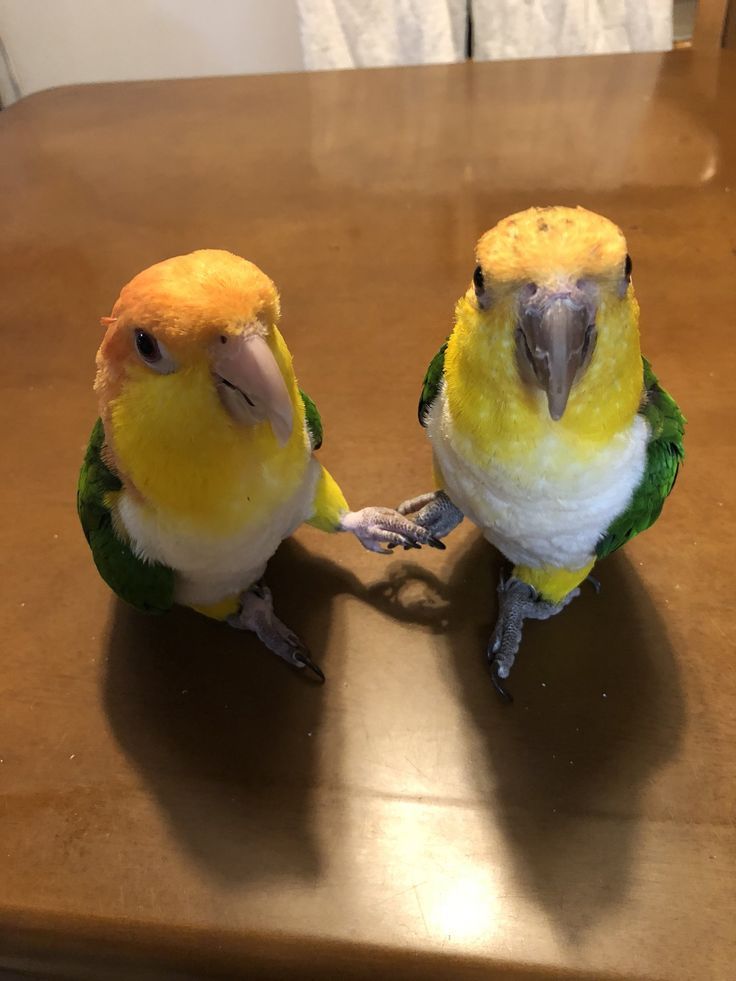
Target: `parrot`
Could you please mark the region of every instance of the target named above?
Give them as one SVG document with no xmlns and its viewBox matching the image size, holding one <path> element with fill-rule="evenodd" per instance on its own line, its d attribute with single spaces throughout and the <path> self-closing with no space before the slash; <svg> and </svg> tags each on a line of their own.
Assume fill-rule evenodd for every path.
<svg viewBox="0 0 736 981">
<path fill-rule="evenodd" d="M 307 668 L 322 682 L 325 676 L 302 641 L 275 615 L 272 594 L 264 579 L 265 567 L 281 542 L 305 522 L 326 532 L 350 532 L 369 550 L 389 553 L 388 546 L 445 548 L 428 530 L 390 508 L 370 507 L 351 512 L 337 482 L 313 455 L 322 443 L 323 427 L 316 405 L 298 386 L 289 351 L 280 332 L 280 296 L 273 281 L 253 263 L 226 250 L 205 249 L 163 260 L 136 275 L 122 290 L 109 317 L 101 318 L 105 333 L 96 358 L 95 392 L 100 406 L 79 474 L 77 504 L 79 519 L 100 576 L 119 597 L 145 613 L 165 613 L 178 604 L 257 635 L 266 648 L 298 669 Z"/>
<path fill-rule="evenodd" d="M 504 218 L 478 240 L 472 283 L 457 303 L 453 330 L 427 368 L 417 411 L 431 443 L 435 490 L 405 501 L 397 508 L 441 540 L 467 516 L 511 565 L 498 586 L 498 617 L 486 651 L 494 686 L 504 701 L 513 700 L 505 684 L 520 647 L 525 619 L 547 620 L 568 606 L 589 579 L 597 592 L 601 585 L 591 575 L 594 565 L 655 523 L 673 487 L 683 458 L 684 417 L 640 350 L 639 309 L 632 280 L 632 262 L 623 233 L 611 220 L 585 209 L 557 206 L 529 209 Z"/>
</svg>

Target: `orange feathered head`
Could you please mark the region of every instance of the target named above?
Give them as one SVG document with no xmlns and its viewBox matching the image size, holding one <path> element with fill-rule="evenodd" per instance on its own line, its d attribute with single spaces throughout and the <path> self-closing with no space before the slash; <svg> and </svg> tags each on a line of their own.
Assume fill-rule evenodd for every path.
<svg viewBox="0 0 736 981">
<path fill-rule="evenodd" d="M 603 312 L 614 322 L 629 322 L 635 331 L 637 309 L 631 284 L 631 264 L 623 233 L 611 220 L 582 208 L 532 208 L 505 218 L 480 238 L 476 250 L 476 262 L 472 290 L 483 324 L 500 323 L 513 332 L 518 372 L 523 382 L 546 392 L 550 418 L 558 421 L 564 413 L 573 387 L 587 370 L 606 321 Z"/>
<path fill-rule="evenodd" d="M 97 373 L 95 388 L 103 407 L 119 394 L 129 378 L 147 372 L 152 377 L 182 373 L 206 363 L 224 410 L 239 423 L 252 424 L 268 419 L 280 443 L 287 440 L 292 428 L 292 406 L 284 380 L 270 346 L 271 336 L 280 316 L 279 295 L 273 282 L 254 264 L 225 250 L 202 250 L 161 261 L 135 276 L 122 290 L 110 316 L 101 320 L 107 330 L 97 355 Z"/>
</svg>

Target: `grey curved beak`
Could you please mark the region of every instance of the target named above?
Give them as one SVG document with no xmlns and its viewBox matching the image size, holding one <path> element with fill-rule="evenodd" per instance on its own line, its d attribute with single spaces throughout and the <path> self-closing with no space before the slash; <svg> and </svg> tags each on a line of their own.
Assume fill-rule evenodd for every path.
<svg viewBox="0 0 736 981">
<path fill-rule="evenodd" d="M 521 307 L 516 333 L 517 361 L 522 376 L 526 381 L 535 383 L 546 392 L 549 416 L 558 422 L 565 412 L 573 386 L 588 366 L 596 342 L 595 307 L 584 297 L 575 297 L 570 293 L 552 293 L 540 291 L 529 302 Z"/>
<path fill-rule="evenodd" d="M 212 368 L 224 406 L 237 422 L 252 425 L 268 420 L 275 437 L 281 446 L 286 444 L 293 430 L 293 409 L 288 390 L 276 360 L 267 343 L 259 334 L 250 333 L 235 336 L 227 335 L 224 343 L 217 343 L 212 354 Z"/>
</svg>

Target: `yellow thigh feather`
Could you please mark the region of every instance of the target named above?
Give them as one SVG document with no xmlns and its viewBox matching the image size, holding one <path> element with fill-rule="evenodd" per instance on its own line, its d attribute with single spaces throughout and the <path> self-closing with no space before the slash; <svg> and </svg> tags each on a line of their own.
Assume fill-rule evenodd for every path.
<svg viewBox="0 0 736 981">
<path fill-rule="evenodd" d="M 553 603 L 559 603 L 574 589 L 582 583 L 588 575 L 595 564 L 593 559 L 589 564 L 579 570 L 571 570 L 548 567 L 533 568 L 519 565 L 514 567 L 513 573 L 515 577 L 532 586 L 538 591 L 543 599 Z"/>
<path fill-rule="evenodd" d="M 327 470 L 322 466 L 315 493 L 313 504 L 313 514 L 307 523 L 321 530 L 329 532 L 335 532 L 339 530 L 341 519 L 350 510 L 347 502 L 338 484 Z"/>
</svg>

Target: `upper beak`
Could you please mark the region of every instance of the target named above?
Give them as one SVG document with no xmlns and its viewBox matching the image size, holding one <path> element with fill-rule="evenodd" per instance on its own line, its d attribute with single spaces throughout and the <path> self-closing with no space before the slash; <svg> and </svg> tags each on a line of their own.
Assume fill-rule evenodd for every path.
<svg viewBox="0 0 736 981">
<path fill-rule="evenodd" d="M 535 381 L 546 392 L 549 414 L 557 422 L 565 412 L 572 387 L 588 366 L 595 344 L 596 336 L 595 321 L 596 307 L 587 297 L 573 295 L 575 291 L 563 292 L 544 291 L 540 289 L 530 300 L 521 304 L 516 334 L 517 348 L 517 360 L 522 376 L 528 381 Z"/>
<path fill-rule="evenodd" d="M 218 387 L 225 407 L 237 421 L 252 425 L 268 419 L 275 437 L 281 446 L 285 445 L 291 435 L 293 427 L 293 407 L 285 382 L 276 360 L 267 343 L 258 333 L 227 335 L 224 343 L 218 341 L 212 355 L 212 369 L 219 383 Z"/>
</svg>

